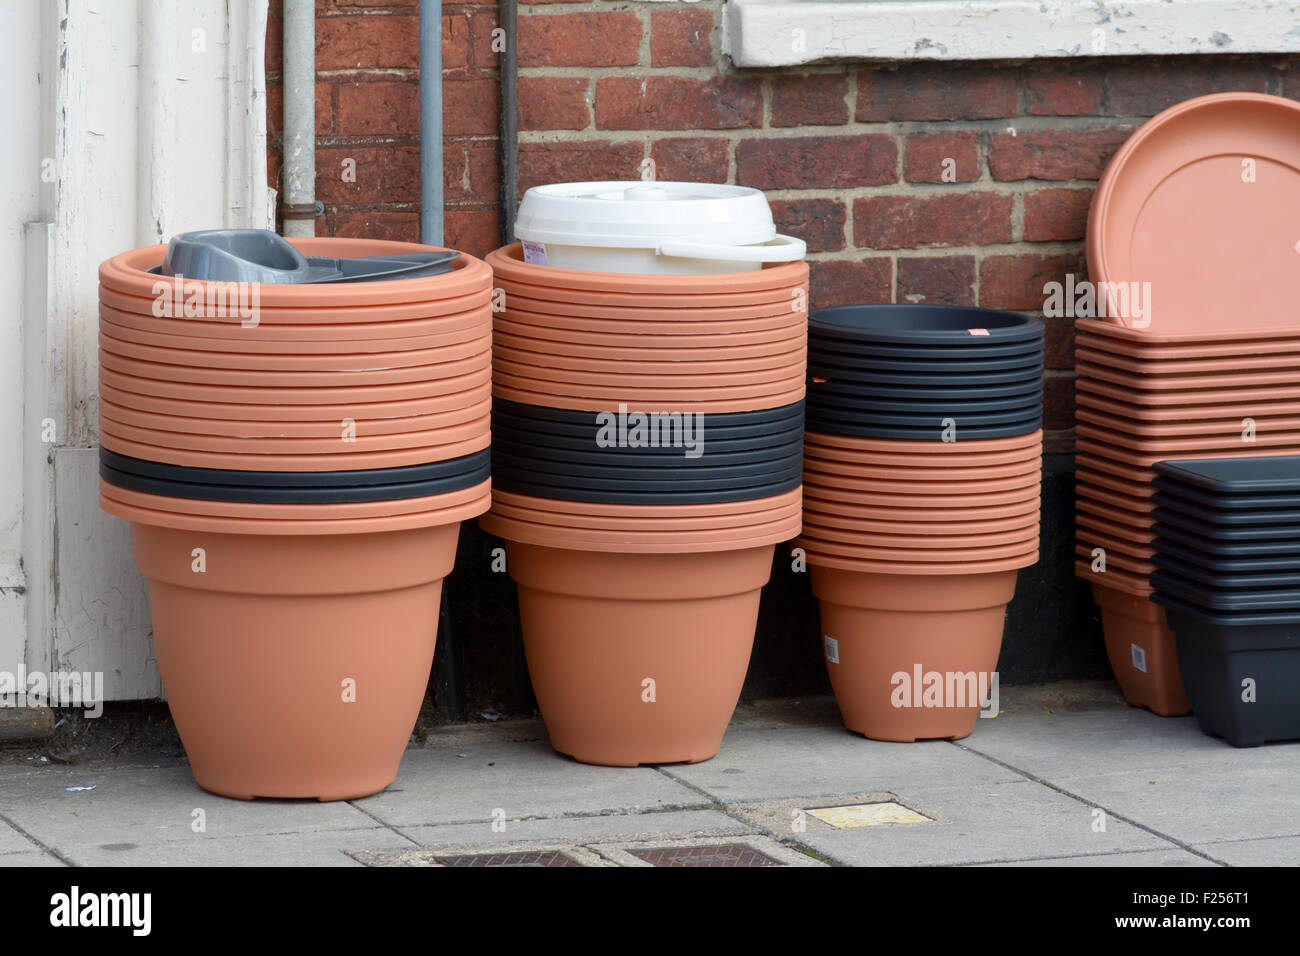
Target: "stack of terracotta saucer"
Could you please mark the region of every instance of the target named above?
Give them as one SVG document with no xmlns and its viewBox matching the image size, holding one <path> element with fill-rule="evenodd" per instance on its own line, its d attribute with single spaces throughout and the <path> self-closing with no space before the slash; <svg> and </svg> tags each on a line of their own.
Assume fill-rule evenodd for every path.
<svg viewBox="0 0 1300 956">
<path fill-rule="evenodd" d="M 340 799 L 376 792 L 392 781 L 424 696 L 435 643 L 442 578 L 452 569 L 460 521 L 482 514 L 489 505 L 491 274 L 483 262 L 461 254 L 436 274 L 397 267 L 403 278 L 318 283 L 318 274 L 347 276 L 338 257 L 424 257 L 440 251 L 410 244 L 336 239 L 284 240 L 260 234 L 205 234 L 218 259 L 232 248 L 275 253 L 264 262 L 237 260 L 254 274 L 295 275 L 304 280 L 248 282 L 179 274 L 165 246 L 138 249 L 107 260 L 100 268 L 100 377 L 101 507 L 130 521 L 137 562 L 148 580 L 158 663 L 172 713 L 199 785 L 224 795 Z"/>
<path fill-rule="evenodd" d="M 770 575 L 775 544 L 799 532 L 808 269 L 801 260 L 735 273 L 649 274 L 578 270 L 525 262 L 519 244 L 488 255 L 504 305 L 494 323 L 494 504 L 481 526 L 506 540 L 510 572 L 519 586 L 524 641 L 532 683 L 554 748 L 584 762 L 615 765 L 703 760 L 716 754 L 743 684 L 755 630 L 760 589 Z"/>
<path fill-rule="evenodd" d="M 1260 94 L 1230 93 L 1197 98 L 1164 111 L 1140 128 L 1111 161 L 1094 199 L 1087 233 L 1093 316 L 1077 321 L 1077 574 L 1090 581 L 1102 615 L 1108 657 L 1127 700 L 1166 716 L 1189 711 L 1164 610 L 1153 602 L 1153 464 L 1165 460 L 1283 455 L 1300 452 L 1300 384 L 1293 370 L 1300 359 L 1300 278 L 1296 224 L 1300 211 L 1300 103 Z"/>
<path fill-rule="evenodd" d="M 805 521 L 801 539 L 821 606 L 825 657 L 846 727 L 877 739 L 957 738 L 970 733 L 992 682 L 1000 648 L 1006 607 L 1014 593 L 1018 570 L 1037 561 L 1042 442 L 1041 419 L 1044 331 L 1041 321 L 1013 313 L 941 306 L 860 306 L 814 311 L 809 328 L 809 391 L 804 475 Z M 938 673 L 940 686 L 958 690 L 960 699 L 934 698 L 919 685 Z"/>
</svg>

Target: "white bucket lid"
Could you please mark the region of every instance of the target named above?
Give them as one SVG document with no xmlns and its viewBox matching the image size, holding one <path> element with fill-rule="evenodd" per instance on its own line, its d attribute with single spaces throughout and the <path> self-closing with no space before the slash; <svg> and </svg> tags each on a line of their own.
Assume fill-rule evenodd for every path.
<svg viewBox="0 0 1300 956">
<path fill-rule="evenodd" d="M 777 235 L 768 201 L 760 189 L 722 184 L 676 182 L 607 181 L 553 184 L 533 187 L 526 191 L 516 216 L 515 235 L 519 240 L 577 246 L 658 249 L 666 242 L 682 240 L 695 244 L 715 246 L 752 245 L 772 241 Z"/>
</svg>

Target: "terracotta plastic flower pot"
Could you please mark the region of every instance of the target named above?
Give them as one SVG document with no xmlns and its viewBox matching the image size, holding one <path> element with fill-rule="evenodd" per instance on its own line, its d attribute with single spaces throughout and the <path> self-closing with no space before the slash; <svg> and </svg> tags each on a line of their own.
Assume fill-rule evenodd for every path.
<svg viewBox="0 0 1300 956">
<path fill-rule="evenodd" d="M 1150 350 L 1171 357 L 1188 358 L 1233 355 L 1253 356 L 1268 353 L 1300 352 L 1300 336 L 1292 329 L 1256 329 L 1246 326 L 1231 329 L 1181 330 L 1174 332 L 1154 331 L 1150 328 L 1127 328 L 1104 320 L 1079 318 L 1074 322 L 1077 332 L 1107 342 L 1107 351 L 1123 350 L 1122 354 L 1143 354 Z"/>
<path fill-rule="evenodd" d="M 1033 448 L 1003 452 L 981 453 L 972 452 L 949 458 L 924 457 L 916 455 L 858 451 L 846 448 L 832 448 L 805 441 L 805 456 L 811 459 L 838 461 L 844 463 L 857 463 L 879 467 L 901 467 L 930 471 L 945 471 L 950 465 L 959 468 L 978 468 L 986 466 L 997 466 L 1016 465 L 1041 459 L 1041 449 Z"/>
<path fill-rule="evenodd" d="M 762 514 L 751 523 L 740 523 L 733 527 L 714 529 L 643 531 L 564 528 L 549 524 L 534 523 L 490 513 L 479 520 L 484 531 L 510 541 L 548 547 L 609 554 L 674 554 L 720 552 L 767 547 L 794 538 L 799 532 L 802 518 L 798 515 L 782 519 L 767 520 Z"/>
<path fill-rule="evenodd" d="M 800 489 L 767 498 L 702 504 L 644 505 L 614 504 L 540 498 L 501 490 L 494 490 L 494 502 L 517 508 L 559 514 L 600 518 L 611 523 L 627 518 L 687 518 L 738 515 L 750 516 L 771 511 L 786 514 L 789 506 L 799 504 L 802 498 Z"/>
<path fill-rule="evenodd" d="M 817 467 L 814 463 L 806 462 L 804 469 L 805 483 L 822 488 L 832 488 L 878 494 L 897 493 L 922 496 L 951 494 L 974 495 L 1039 488 L 1041 481 L 1040 471 L 1036 469 L 1019 476 L 987 480 L 969 480 L 956 483 L 956 487 L 941 481 L 909 481 L 902 484 L 885 479 L 853 478 L 841 475 L 828 474 Z"/>
<path fill-rule="evenodd" d="M 683 310 L 683 317 L 670 322 L 665 320 L 621 318 L 622 310 L 616 310 L 607 318 L 572 317 L 561 314 L 544 314 L 532 318 L 526 313 L 512 311 L 507 308 L 500 316 L 499 321 L 509 322 L 517 331 L 523 328 L 538 330 L 555 329 L 563 333 L 639 335 L 673 335 L 685 337 L 732 335 L 779 334 L 783 337 L 795 331 L 806 329 L 806 316 L 802 313 L 779 313 L 772 316 L 722 321 L 693 321 L 693 310 Z"/>
<path fill-rule="evenodd" d="M 580 384 L 521 376 L 496 367 L 493 371 L 494 394 L 530 404 L 548 404 L 558 407 L 577 407 L 597 402 L 599 408 L 616 408 L 621 404 L 649 407 L 659 406 L 663 411 L 730 411 L 750 407 L 778 407 L 803 398 L 803 374 L 781 378 L 771 377 L 757 382 L 709 387 L 615 384 L 610 385 Z M 528 396 L 516 398 L 507 392 Z M 760 399 L 757 405 L 748 404 Z"/>
<path fill-rule="evenodd" d="M 988 547 L 1001 547 L 1021 545 L 1038 540 L 1039 526 L 1036 520 L 1013 529 L 1000 532 L 984 532 L 961 537 L 953 527 L 946 534 L 930 535 L 909 533 L 893 534 L 846 529 L 838 524 L 828 524 L 819 520 L 815 512 L 804 512 L 803 536 L 824 544 L 838 544 L 850 547 L 864 547 L 872 550 L 927 551 L 973 550 Z"/>
<path fill-rule="evenodd" d="M 802 374 L 804 366 L 801 350 L 779 357 L 773 365 L 760 359 L 760 367 L 749 370 L 729 370 L 714 363 L 699 363 L 716 366 L 712 368 L 692 369 L 672 363 L 636 363 L 640 366 L 627 369 L 613 361 L 593 362 L 581 369 L 560 366 L 558 361 L 548 365 L 541 362 L 521 361 L 517 352 L 513 357 L 500 350 L 494 350 L 492 367 L 495 376 L 508 375 L 567 386 L 592 386 L 606 388 L 652 388 L 660 386 L 678 390 L 709 388 L 715 389 L 783 382 Z"/>
<path fill-rule="evenodd" d="M 1124 527 L 1150 529 L 1153 523 L 1150 501 L 1136 498 L 1125 498 L 1107 494 L 1107 489 L 1098 488 L 1080 483 L 1077 487 L 1076 507 L 1078 511 L 1083 512 L 1118 523 L 1117 531 Z"/>
<path fill-rule="evenodd" d="M 553 748 L 584 763 L 613 766 L 702 761 L 716 755 L 740 694 L 752 648 L 761 588 L 770 576 L 773 546 L 688 554 L 625 554 L 586 552 L 507 541 L 508 567 L 518 586 L 521 625 L 531 681 Z"/>
<path fill-rule="evenodd" d="M 1212 438 L 1225 439 L 1240 438 L 1247 430 L 1246 418 L 1250 419 L 1250 425 L 1256 433 L 1277 431 L 1294 433 L 1300 431 L 1300 417 L 1260 417 L 1255 415 L 1158 424 L 1134 420 L 1118 415 L 1095 412 L 1081 404 L 1076 407 L 1076 418 L 1080 421 L 1112 430 L 1120 430 L 1139 439 L 1175 438 L 1184 436 L 1195 439 Z"/>
<path fill-rule="evenodd" d="M 1040 517 L 1036 511 L 1029 511 L 1008 518 L 979 520 L 959 520 L 965 516 L 958 515 L 948 521 L 948 515 L 935 515 L 940 520 L 924 521 L 924 514 L 919 513 L 900 520 L 857 519 L 833 514 L 820 509 L 804 507 L 805 527 L 836 528 L 847 534 L 926 537 L 947 536 L 962 538 L 1038 527 Z"/>
<path fill-rule="evenodd" d="M 616 408 L 620 402 L 626 403 L 630 409 L 648 412 L 699 412 L 707 414 L 758 411 L 787 406 L 802 401 L 805 395 L 802 383 L 798 386 L 743 398 L 696 400 L 684 401 L 680 399 L 648 398 L 641 395 L 625 396 L 618 398 L 562 395 L 546 390 L 538 391 L 510 386 L 494 380 L 493 387 L 493 398 L 519 403 L 579 411 L 594 411 Z"/>
<path fill-rule="evenodd" d="M 1147 391 L 1126 387 L 1126 382 L 1100 381 L 1081 374 L 1076 381 L 1076 390 L 1122 400 L 1145 407 L 1163 408 L 1171 406 L 1203 409 L 1245 404 L 1255 406 L 1271 402 L 1295 402 L 1297 389 L 1290 387 L 1235 388 L 1201 389 L 1193 392 L 1179 391 Z"/>
<path fill-rule="evenodd" d="M 942 441 L 918 440 L 879 439 L 819 432 L 809 429 L 806 434 L 806 444 L 832 448 L 841 448 L 866 452 L 880 452 L 903 455 L 948 455 L 960 457 L 970 453 L 1002 452 L 1015 450 L 1032 449 L 1041 450 L 1042 438 L 1041 431 L 995 439 Z"/>
<path fill-rule="evenodd" d="M 1156 569 L 1150 560 L 1153 545 L 1134 544 L 1123 541 L 1112 535 L 1081 528 L 1077 530 L 1077 539 L 1082 543 L 1076 544 L 1075 553 L 1080 558 L 1096 560 L 1097 556 L 1094 552 L 1099 548 L 1105 551 L 1106 572 L 1100 572 L 1108 575 L 1113 568 L 1147 579 Z M 1130 552 L 1141 552 L 1136 555 Z"/>
<path fill-rule="evenodd" d="M 1041 471 L 1041 462 L 1037 459 L 1002 465 L 989 465 L 968 468 L 958 467 L 939 468 L 909 468 L 894 466 L 870 465 L 855 461 L 839 461 L 831 456 L 824 456 L 809 452 L 805 454 L 805 461 L 819 473 L 839 474 L 852 477 L 907 481 L 977 481 L 1016 477 Z"/>
<path fill-rule="evenodd" d="M 101 479 L 99 483 L 101 508 L 106 512 L 130 521 L 181 530 L 282 535 L 346 535 L 385 532 L 457 523 L 483 515 L 492 500 L 489 480 L 466 488 L 424 497 L 363 502 L 319 504 L 276 504 L 216 501 L 161 495 L 121 487 Z"/>
<path fill-rule="evenodd" d="M 1271 370 L 1295 367 L 1300 361 L 1300 351 L 1282 352 L 1270 352 L 1259 355 L 1223 355 L 1210 350 L 1194 355 L 1171 354 L 1159 346 L 1141 349 L 1101 336 L 1075 333 L 1076 356 L 1085 358 L 1088 362 L 1112 368 L 1123 369 L 1141 375 L 1192 375 L 1211 374 L 1222 371 Z"/>
<path fill-rule="evenodd" d="M 1020 506 L 1039 502 L 1039 486 L 1029 486 L 1008 491 L 974 494 L 908 494 L 872 492 L 862 492 L 831 487 L 808 481 L 805 474 L 804 492 L 806 498 L 840 503 L 860 507 L 883 507 L 896 508 L 909 507 L 969 510 L 973 508 L 999 507 L 1011 505 Z"/>
<path fill-rule="evenodd" d="M 128 440 L 167 448 L 222 453 L 284 455 L 288 456 L 343 453 L 351 454 L 402 449 L 437 449 L 449 445 L 475 440 L 489 432 L 490 416 L 485 409 L 476 419 L 427 430 L 368 434 L 359 426 L 352 435 L 345 435 L 342 428 L 335 430 L 333 434 L 319 437 L 285 437 L 242 435 L 231 437 L 221 434 L 201 433 L 196 430 L 177 432 L 126 424 L 111 417 L 111 409 L 100 416 L 101 432 Z"/>
<path fill-rule="evenodd" d="M 399 303 L 340 306 L 270 305 L 259 296 L 257 323 L 253 324 L 237 305 L 204 307 L 202 315 L 188 316 L 175 308 L 175 302 L 151 293 L 145 296 L 126 294 L 103 285 L 98 288 L 101 311 L 107 307 L 122 324 L 134 324 L 141 329 L 192 335 L 264 341 L 291 341 L 304 338 L 317 339 L 379 338 L 450 330 L 481 319 L 491 303 L 491 282 L 484 282 L 477 288 L 451 297 Z M 154 281 L 172 281 L 156 275 Z"/>
<path fill-rule="evenodd" d="M 537 335 L 521 334 L 513 323 L 500 318 L 493 328 L 493 339 L 496 346 L 534 352 L 561 352 L 567 355 L 594 358 L 608 356 L 637 361 L 686 360 L 690 361 L 761 357 L 782 354 L 804 346 L 805 338 L 801 326 L 792 333 L 788 330 L 777 330 L 773 333 L 755 333 L 753 339 L 744 334 L 712 336 L 666 336 L 629 334 L 567 333 L 563 330 L 527 330 Z"/>
<path fill-rule="evenodd" d="M 545 302 L 545 309 L 561 312 L 570 304 L 597 308 L 646 307 L 689 310 L 704 308 L 728 308 L 753 305 L 776 305 L 779 310 L 798 301 L 800 292 L 806 293 L 806 282 L 797 281 L 763 290 L 745 291 L 715 289 L 707 292 L 667 291 L 668 286 L 660 286 L 658 291 L 644 291 L 648 286 L 639 291 L 612 289 L 597 291 L 564 285 L 546 286 L 528 282 L 518 282 L 494 271 L 494 285 L 505 293 L 507 302 L 512 294 L 527 300 Z"/>
<path fill-rule="evenodd" d="M 503 518 L 533 524 L 553 525 L 563 528 L 575 528 L 611 531 L 624 530 L 633 532 L 648 531 L 690 531 L 735 528 L 747 523 L 751 525 L 786 520 L 797 517 L 802 505 L 797 501 L 778 509 L 758 510 L 743 515 L 731 514 L 703 517 L 653 517 L 601 516 L 573 514 L 558 510 L 515 507 L 498 501 L 493 504 L 492 512 Z"/>
<path fill-rule="evenodd" d="M 1150 493 L 1149 487 L 1144 485 L 1137 485 L 1126 479 L 1100 471 L 1076 465 L 1076 481 L 1078 487 L 1086 486 L 1092 489 L 1104 489 L 1122 494 L 1130 501 L 1140 501 L 1148 497 Z"/>
<path fill-rule="evenodd" d="M 1146 423 L 1169 424 L 1199 424 L 1207 422 L 1232 421 L 1241 422 L 1243 418 L 1279 418 L 1300 416 L 1300 401 L 1286 402 L 1282 401 L 1224 405 L 1192 406 L 1177 408 L 1166 406 L 1147 406 L 1130 404 L 1086 391 L 1077 391 L 1076 396 L 1076 407 L 1094 414 L 1105 414 L 1140 427 Z"/>
<path fill-rule="evenodd" d="M 1140 547 L 1145 545 L 1149 546 L 1150 536 L 1141 532 L 1134 531 L 1122 525 L 1115 524 L 1104 517 L 1097 517 L 1081 507 L 1076 513 L 1075 520 L 1078 528 L 1094 532 L 1108 533 L 1115 537 Z"/>
<path fill-rule="evenodd" d="M 1174 636 L 1167 626 L 1163 609 L 1142 597 L 1094 581 L 1092 587 L 1093 598 L 1100 607 L 1107 655 L 1125 698 L 1130 704 L 1145 707 L 1162 716 L 1183 716 L 1191 710 L 1179 674 Z"/>
<path fill-rule="evenodd" d="M 168 704 L 198 784 L 211 792 L 240 799 L 262 797 L 348 800 L 378 792 L 393 781 L 424 697 L 435 646 L 442 580 L 455 562 L 458 523 L 375 534 L 314 536 L 181 531 L 132 522 L 132 535 L 138 567 L 148 580 L 155 649 Z M 194 548 L 201 548 L 209 560 L 203 575 L 192 571 Z"/>
<path fill-rule="evenodd" d="M 1081 423 L 1077 428 L 1078 433 L 1102 444 L 1129 449 L 1140 455 L 1152 454 L 1169 458 L 1186 457 L 1190 454 L 1202 451 L 1206 453 L 1203 457 L 1215 457 L 1214 453 L 1226 450 L 1231 457 L 1242 457 L 1232 454 L 1235 446 L 1247 443 L 1243 438 L 1242 430 L 1226 439 L 1218 437 L 1180 436 L 1169 438 L 1152 438 L 1134 437 L 1122 431 Z M 1256 429 L 1248 444 L 1275 449 L 1281 447 L 1300 447 L 1300 432 L 1278 432 Z M 1274 451 L 1274 455 L 1286 452 Z"/>
<path fill-rule="evenodd" d="M 928 738 L 960 739 L 973 731 L 997 665 L 1007 606 L 1014 594 L 1017 574 L 1015 570 L 978 574 L 957 574 L 937 580 L 934 575 L 876 574 L 811 565 L 812 588 L 820 603 L 824 650 L 830 679 L 846 728 L 874 739 L 908 742 Z M 962 677 L 968 674 L 975 678 L 968 687 Z M 936 688 L 928 674 L 938 675 Z"/>
<path fill-rule="evenodd" d="M 266 388 L 232 385 L 211 385 L 144 378 L 101 367 L 100 382 L 124 391 L 156 397 L 208 402 L 265 406 L 272 405 L 325 405 L 334 406 L 356 402 L 367 403 L 406 401 L 461 394 L 491 381 L 491 367 L 451 378 L 381 385 L 337 387 L 284 387 Z"/>
<path fill-rule="evenodd" d="M 557 370 L 556 374 L 567 375 L 569 371 L 584 373 L 606 372 L 621 376 L 662 376 L 673 379 L 694 379 L 716 373 L 725 375 L 735 373 L 759 373 L 802 366 L 805 348 L 799 344 L 782 353 L 744 358 L 740 357 L 698 360 L 689 353 L 678 353 L 655 360 L 635 360 L 622 357 L 612 350 L 599 357 L 576 356 L 558 347 L 549 352 L 533 352 L 520 350 L 498 341 L 493 346 L 494 361 L 507 368 L 528 369 L 549 374 L 549 369 Z"/>
<path fill-rule="evenodd" d="M 386 281 L 321 285 L 303 284 L 259 284 L 260 305 L 267 308 L 277 307 L 335 309 L 439 300 L 458 297 L 491 288 L 491 270 L 480 260 L 462 253 L 451 264 L 451 271 L 442 275 Z M 155 285 L 170 278 L 146 271 L 162 265 L 167 247 L 159 245 L 124 252 L 103 262 L 99 270 L 100 285 L 118 292 L 152 300 L 157 296 Z M 443 251 L 440 247 L 378 240 L 325 237 L 289 239 L 290 243 L 306 256 L 360 257 L 399 253 Z"/>
<path fill-rule="evenodd" d="M 408 433 L 457 426 L 489 416 L 490 399 L 463 408 L 425 415 L 374 419 L 356 419 L 349 415 L 332 421 L 254 421 L 166 415 L 155 411 L 143 411 L 120 405 L 101 394 L 99 409 L 101 416 L 116 423 L 171 432 L 254 438 L 311 438 L 340 440 L 345 432 L 344 420 L 348 420 L 358 436 Z"/>
<path fill-rule="evenodd" d="M 338 427 L 344 419 L 376 421 L 390 419 L 399 419 L 438 414 L 474 416 L 484 402 L 490 403 L 491 386 L 489 381 L 467 391 L 400 402 L 378 403 L 359 403 L 348 405 L 257 405 L 190 401 L 144 395 L 125 391 L 100 382 L 100 399 L 121 407 L 151 414 L 168 415 L 185 418 L 210 418 L 250 422 L 325 422 L 330 427 Z"/>
<path fill-rule="evenodd" d="M 1234 91 L 1192 99 L 1160 112 L 1132 135 L 1110 161 L 1093 198 L 1087 233 L 1088 272 L 1093 281 L 1151 283 L 1157 302 L 1140 321 L 1150 333 L 1249 329 L 1253 336 L 1273 327 L 1295 334 L 1300 284 L 1294 265 L 1294 211 L 1300 195 L 1300 122 L 1300 105 L 1284 98 Z M 1245 184 L 1241 157 L 1251 157 L 1270 174 Z M 1190 208 L 1199 210 L 1198 223 L 1215 223 L 1212 240 L 1186 217 Z M 1135 320 L 1119 315 L 1110 321 L 1133 326 Z M 1249 307 L 1243 310 L 1243 292 L 1249 296 Z"/>
<path fill-rule="evenodd" d="M 893 561 L 905 563 L 935 563 L 940 556 L 945 560 L 960 563 L 1015 558 L 1029 551 L 1037 552 L 1036 536 L 1019 543 L 962 549 L 878 548 L 828 541 L 811 534 L 803 533 L 795 543 L 809 550 L 832 555 L 869 560 Z"/>
<path fill-rule="evenodd" d="M 1040 505 L 1037 499 L 994 506 L 909 507 L 901 505 L 895 507 L 856 504 L 815 497 L 816 489 L 807 489 L 812 493 L 804 498 L 805 513 L 836 517 L 850 526 L 853 521 L 878 522 L 917 522 L 923 525 L 932 522 L 938 526 L 950 527 L 952 523 L 987 521 L 1034 516 L 1039 514 Z"/>
<path fill-rule="evenodd" d="M 477 334 L 493 320 L 490 303 L 480 294 L 462 300 L 463 306 L 445 314 L 383 323 L 345 324 L 262 324 L 261 318 L 267 310 L 260 311 L 254 326 L 236 314 L 228 320 L 184 319 L 123 310 L 107 302 L 108 290 L 100 290 L 99 319 L 101 328 L 116 328 L 118 336 L 125 338 L 127 334 L 167 342 L 179 341 L 194 349 L 200 349 L 298 352 L 341 351 L 380 351 L 401 346 L 386 346 L 381 343 L 429 339 L 431 345 Z M 317 317 L 323 310 L 304 310 L 302 316 Z M 415 312 L 416 306 L 406 306 L 406 310 Z"/>
<path fill-rule="evenodd" d="M 1136 517 L 1148 518 L 1153 508 L 1151 501 L 1151 490 L 1149 484 L 1139 488 L 1115 490 L 1107 487 L 1094 485 L 1076 473 L 1076 492 L 1094 501 L 1130 512 L 1134 512 Z"/>
<path fill-rule="evenodd" d="M 291 455 L 263 453 L 244 453 L 201 451 L 173 448 L 136 441 L 119 436 L 111 430 L 101 427 L 100 444 L 116 453 L 145 460 L 197 467 L 240 470 L 297 471 L 328 471 L 409 466 L 464 456 L 491 446 L 490 436 L 485 427 L 480 437 L 441 445 L 382 451 L 331 454 L 325 453 Z"/>
<path fill-rule="evenodd" d="M 361 368 L 388 369 L 456 362 L 479 355 L 491 349 L 490 335 L 485 331 L 461 342 L 444 344 L 434 347 L 394 351 L 300 355 L 259 352 L 199 350 L 177 348 L 167 344 L 143 344 L 114 337 L 109 330 L 101 328 L 99 342 L 100 348 L 112 355 L 166 366 L 177 365 L 218 369 L 247 370 L 294 373 L 303 372 L 349 372 Z"/>
<path fill-rule="evenodd" d="M 712 294 L 764 291 L 799 285 L 806 286 L 809 266 L 803 261 L 765 265 L 763 269 L 744 272 L 677 275 L 592 272 L 529 264 L 523 261 L 522 245 L 515 243 L 490 252 L 486 259 L 498 281 L 518 282 L 549 289 L 557 288 L 601 292 L 680 295 L 697 293 Z"/>
<path fill-rule="evenodd" d="M 768 302 L 728 305 L 707 305 L 702 303 L 690 308 L 662 308 L 655 305 L 652 297 L 643 296 L 620 305 L 592 305 L 535 298 L 519 292 L 513 286 L 502 286 L 504 313 L 520 323 L 545 327 L 547 320 L 553 316 L 575 319 L 663 324 L 665 331 L 672 331 L 676 322 L 711 323 L 717 332 L 723 332 L 733 321 L 784 317 L 790 321 L 806 322 L 806 309 L 796 307 L 807 298 L 794 294 L 803 290 L 794 288 Z"/>
<path fill-rule="evenodd" d="M 806 555 L 810 567 L 821 567 L 861 573 L 901 575 L 950 576 L 1016 571 L 1037 564 L 1039 556 L 1037 549 L 1009 558 L 964 562 L 905 562 L 851 558 L 818 552 L 815 547 L 806 542 L 796 542 L 806 548 Z"/>
<path fill-rule="evenodd" d="M 491 351 L 485 350 L 461 359 L 424 365 L 395 367 L 380 366 L 348 371 L 256 371 L 159 363 L 126 358 L 100 348 L 99 353 L 100 366 L 109 370 L 142 378 L 182 383 L 262 388 L 332 388 L 392 384 L 421 383 L 454 379 L 491 367 Z"/>
<path fill-rule="evenodd" d="M 1081 360 L 1076 360 L 1076 370 L 1081 375 L 1117 384 L 1125 385 L 1138 391 L 1205 393 L 1212 391 L 1217 392 L 1227 389 L 1253 389 L 1263 393 L 1271 387 L 1294 385 L 1294 376 L 1285 371 L 1262 371 L 1234 374 L 1224 372 L 1204 375 L 1159 375 L 1139 376 Z"/>
</svg>

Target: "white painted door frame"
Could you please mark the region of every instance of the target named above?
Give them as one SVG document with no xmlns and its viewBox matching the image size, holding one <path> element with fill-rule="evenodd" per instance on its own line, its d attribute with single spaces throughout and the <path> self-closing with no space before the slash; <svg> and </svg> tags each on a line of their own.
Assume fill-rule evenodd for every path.
<svg viewBox="0 0 1300 956">
<path fill-rule="evenodd" d="M 98 0 L 21 0 L 11 12 L 0 58 L 16 108 L 19 134 L 0 144 L 0 176 L 16 187 L 0 211 L 0 317 L 0 460 L 12 463 L 0 472 L 0 670 L 104 672 L 105 700 L 153 698 L 161 694 L 152 647 L 145 584 L 135 568 L 126 524 L 99 511 L 97 500 L 97 271 L 100 261 L 125 249 L 162 242 L 176 232 L 221 226 L 271 227 L 275 196 L 267 189 L 264 54 L 267 0 Z"/>
</svg>

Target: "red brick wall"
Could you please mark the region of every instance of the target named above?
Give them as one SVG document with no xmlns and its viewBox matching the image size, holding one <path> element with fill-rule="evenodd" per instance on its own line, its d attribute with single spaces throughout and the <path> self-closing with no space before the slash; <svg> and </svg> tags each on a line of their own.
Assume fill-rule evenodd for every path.
<svg viewBox="0 0 1300 956">
<path fill-rule="evenodd" d="M 519 26 L 520 190 L 548 181 L 638 178 L 645 159 L 654 160 L 658 178 L 734 182 L 767 190 L 780 227 L 809 241 L 814 306 L 858 302 L 950 302 L 1037 311 L 1045 282 L 1084 272 L 1082 240 L 1090 194 L 1108 158 L 1143 119 L 1184 98 L 1221 90 L 1259 90 L 1300 98 L 1300 58 L 1201 57 L 1069 60 L 1003 64 L 876 66 L 836 65 L 785 71 L 736 71 L 721 57 L 718 22 L 723 0 L 670 4 L 613 0 L 521 0 Z M 416 239 L 418 235 L 417 25 L 413 0 L 318 0 L 318 194 L 327 208 L 319 233 Z M 447 243 L 480 255 L 497 244 L 499 232 L 498 62 L 490 47 L 496 4 L 444 0 Z M 1050 448 L 1067 448 L 1073 419 L 1071 326 L 1063 319 L 1049 321 L 1047 416 Z M 270 126 L 275 133 L 280 119 L 278 3 L 273 6 L 268 52 Z M 338 165 L 347 156 L 357 159 L 358 182 L 342 183 Z M 278 183 L 279 144 L 272 143 L 272 183 Z M 951 160 L 953 182 L 944 181 L 945 160 Z"/>
<path fill-rule="evenodd" d="M 419 241 L 420 177 L 418 22 L 415 0 L 317 0 L 316 45 L 317 198 L 326 206 L 316 234 Z M 479 256 L 500 245 L 499 55 L 492 50 L 492 30 L 498 26 L 496 2 L 443 0 L 445 243 Z M 281 4 L 272 0 L 266 49 L 270 185 L 280 189 L 282 98 L 281 72 L 282 40 Z M 355 182 L 343 177 L 345 160 L 355 160 Z"/>
</svg>

